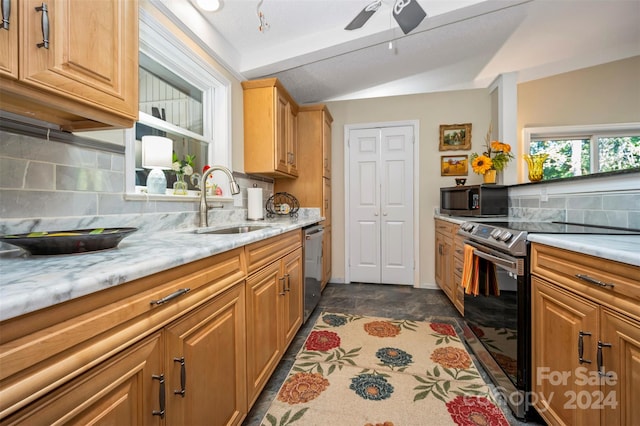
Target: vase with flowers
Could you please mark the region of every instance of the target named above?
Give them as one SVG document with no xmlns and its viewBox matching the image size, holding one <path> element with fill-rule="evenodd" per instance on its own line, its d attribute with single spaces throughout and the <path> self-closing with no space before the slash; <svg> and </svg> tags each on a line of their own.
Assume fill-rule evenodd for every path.
<svg viewBox="0 0 640 426">
<path fill-rule="evenodd" d="M 188 185 L 184 177 L 193 174 L 193 167 L 195 156 L 185 155 L 181 161 L 174 151 L 172 162 L 172 170 L 176 175 L 176 181 L 173 186 L 174 189 L 173 192 L 174 195 L 188 195 Z"/>
<path fill-rule="evenodd" d="M 476 153 L 472 153 L 470 157 L 473 172 L 477 174 L 483 175 L 484 183 L 496 183 L 496 173 L 503 170 L 507 165 L 510 160 L 514 158 L 511 149 L 511 145 L 495 140 L 491 140 L 492 127 L 490 124 L 485 140 L 485 150 L 480 154 Z"/>
</svg>

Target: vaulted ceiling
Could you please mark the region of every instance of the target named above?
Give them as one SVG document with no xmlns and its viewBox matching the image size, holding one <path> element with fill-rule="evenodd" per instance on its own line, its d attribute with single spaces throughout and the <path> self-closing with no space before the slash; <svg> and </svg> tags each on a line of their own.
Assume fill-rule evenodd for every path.
<svg viewBox="0 0 640 426">
<path fill-rule="evenodd" d="M 487 87 L 499 74 L 515 72 L 521 82 L 634 56 L 640 55 L 640 0 L 403 0 L 418 1 L 428 15 L 417 28 L 405 35 L 392 17 L 393 0 L 384 0 L 381 7 L 361 29 L 350 31 L 343 29 L 371 0 L 226 0 L 218 12 L 203 12 L 189 0 L 151 0 L 215 54 L 218 60 L 242 80 L 276 75 L 300 104 L 306 103 Z M 262 13 L 269 28 L 261 33 L 258 12 Z"/>
</svg>

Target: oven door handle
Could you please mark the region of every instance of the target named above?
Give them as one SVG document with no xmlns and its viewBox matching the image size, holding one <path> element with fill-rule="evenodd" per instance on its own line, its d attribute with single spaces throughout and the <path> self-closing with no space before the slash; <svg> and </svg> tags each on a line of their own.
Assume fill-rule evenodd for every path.
<svg viewBox="0 0 640 426">
<path fill-rule="evenodd" d="M 474 251 L 474 255 L 497 264 L 507 269 L 511 272 L 516 273 L 517 271 L 517 266 L 516 262 L 506 260 L 486 253 L 475 249 Z"/>
</svg>

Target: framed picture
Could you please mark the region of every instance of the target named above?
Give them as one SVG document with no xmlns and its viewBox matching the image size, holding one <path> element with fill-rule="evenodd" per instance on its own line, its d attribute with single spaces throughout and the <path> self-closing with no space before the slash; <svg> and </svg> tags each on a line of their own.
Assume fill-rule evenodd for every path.
<svg viewBox="0 0 640 426">
<path fill-rule="evenodd" d="M 471 139 L 472 123 L 467 123 L 465 124 L 440 125 L 440 138 L 439 149 L 440 151 L 455 150 L 467 150 L 471 149 Z"/>
<path fill-rule="evenodd" d="M 468 176 L 468 155 L 459 155 L 457 156 L 441 156 L 441 176 Z"/>
</svg>

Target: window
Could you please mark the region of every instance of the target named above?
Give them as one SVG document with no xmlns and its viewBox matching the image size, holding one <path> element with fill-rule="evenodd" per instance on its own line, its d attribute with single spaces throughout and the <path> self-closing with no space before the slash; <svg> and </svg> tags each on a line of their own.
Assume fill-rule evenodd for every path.
<svg viewBox="0 0 640 426">
<path fill-rule="evenodd" d="M 597 126 L 580 126 L 525 129 L 525 152 L 532 154 L 543 153 L 550 154 L 545 164 L 543 180 L 568 178 L 570 177 L 640 168 L 640 123 Z"/>
<path fill-rule="evenodd" d="M 142 194 L 146 192 L 146 180 L 149 170 L 142 167 L 142 137 L 146 135 L 164 136 L 173 140 L 173 151 L 178 160 L 183 160 L 188 155 L 194 158 L 193 170 L 200 175 L 205 165 L 213 163 L 211 159 L 215 158 L 215 164 L 231 166 L 231 158 L 229 113 L 230 83 L 207 62 L 195 54 L 170 32 L 141 10 L 140 17 L 139 90 L 139 120 L 127 136 L 127 194 Z M 184 196 L 173 197 L 172 188 L 177 176 L 168 169 L 165 173 L 167 180 L 167 199 L 184 199 Z M 199 180 L 186 178 L 190 191 L 196 190 Z M 217 177 L 223 187 L 227 184 L 224 179 Z"/>
</svg>

